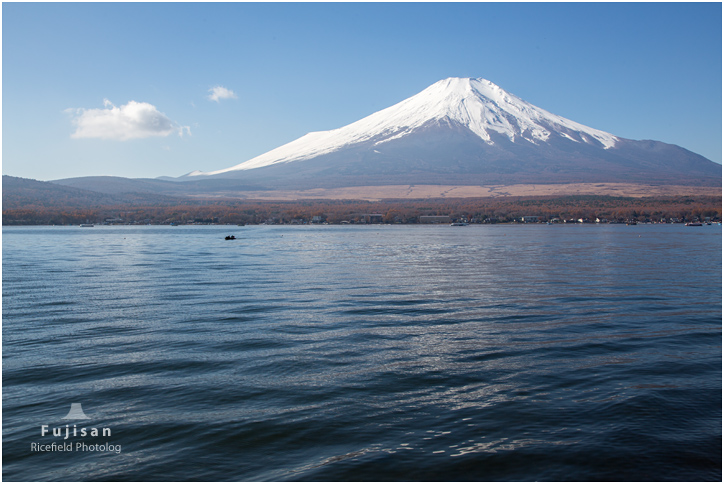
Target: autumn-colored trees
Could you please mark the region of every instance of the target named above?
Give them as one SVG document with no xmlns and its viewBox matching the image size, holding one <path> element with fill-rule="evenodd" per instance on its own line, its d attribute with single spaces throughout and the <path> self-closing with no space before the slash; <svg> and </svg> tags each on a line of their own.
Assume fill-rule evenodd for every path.
<svg viewBox="0 0 724 484">
<path fill-rule="evenodd" d="M 722 220 L 722 197 L 701 196 L 693 197 L 662 197 L 640 198 L 597 196 L 536 197 L 518 197 L 405 200 L 360 201 L 340 200 L 270 201 L 209 200 L 186 201 L 182 204 L 154 205 L 108 205 L 86 208 L 34 205 L 30 202 L 19 208 L 3 209 L 3 225 L 76 224 L 88 222 L 99 223 L 110 220 L 114 223 L 148 223 L 155 224 L 188 223 L 252 224 L 263 223 L 311 223 L 313 219 L 330 223 L 381 219 L 383 223 L 417 223 L 420 215 L 445 215 L 454 220 L 462 218 L 478 223 L 498 223 L 519 220 L 524 216 L 537 216 L 543 221 L 555 219 L 568 220 L 651 221 L 671 220 L 684 221 L 712 219 Z M 381 217 L 369 217 L 370 214 L 381 214 Z"/>
</svg>

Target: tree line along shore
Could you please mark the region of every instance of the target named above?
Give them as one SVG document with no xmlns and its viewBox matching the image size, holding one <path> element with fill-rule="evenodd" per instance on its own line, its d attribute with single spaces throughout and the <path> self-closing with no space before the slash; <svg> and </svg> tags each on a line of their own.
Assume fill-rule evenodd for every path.
<svg viewBox="0 0 724 484">
<path fill-rule="evenodd" d="M 62 225 L 88 223 L 99 224 L 230 224 L 385 223 L 413 224 L 436 220 L 429 217 L 437 216 L 439 221 L 463 221 L 469 223 L 510 223 L 526 221 L 543 223 L 574 222 L 626 223 L 630 222 L 677 223 L 704 221 L 720 222 L 722 217 L 722 196 L 628 197 L 581 195 L 577 196 L 476 198 L 366 201 L 339 200 L 261 201 L 217 200 L 186 200 L 180 203 L 134 204 L 114 204 L 91 206 L 56 206 L 25 204 L 13 207 L 3 202 L 2 225 Z"/>
</svg>

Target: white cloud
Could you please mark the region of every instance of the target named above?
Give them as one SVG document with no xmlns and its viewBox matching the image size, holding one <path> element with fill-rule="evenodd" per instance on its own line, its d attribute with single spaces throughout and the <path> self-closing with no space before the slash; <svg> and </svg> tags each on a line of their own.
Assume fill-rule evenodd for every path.
<svg viewBox="0 0 724 484">
<path fill-rule="evenodd" d="M 185 132 L 190 135 L 190 127 L 182 126 L 171 120 L 154 106 L 148 103 L 132 101 L 119 107 L 114 106 L 109 100 L 104 99 L 104 109 L 85 109 L 65 110 L 73 115 L 72 123 L 77 127 L 71 138 L 92 138 L 124 140 L 153 137 L 164 137 L 175 133 L 182 137 Z"/>
<path fill-rule="evenodd" d="M 237 95 L 231 90 L 221 86 L 216 86 L 208 90 L 211 94 L 207 97 L 212 101 L 216 101 L 218 103 L 222 99 L 236 99 Z"/>
</svg>

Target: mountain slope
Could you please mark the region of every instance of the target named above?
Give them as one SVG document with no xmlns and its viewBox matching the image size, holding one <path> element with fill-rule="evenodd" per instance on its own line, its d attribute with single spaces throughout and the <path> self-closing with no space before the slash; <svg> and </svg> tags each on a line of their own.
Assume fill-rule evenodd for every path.
<svg viewBox="0 0 724 484">
<path fill-rule="evenodd" d="M 437 82 L 417 95 L 344 127 L 329 131 L 310 133 L 292 142 L 233 167 L 210 172 L 193 172 L 179 180 L 235 179 L 276 188 L 302 188 L 402 184 L 497 184 L 530 183 L 629 182 L 662 184 L 721 185 L 721 166 L 680 147 L 659 142 L 628 140 L 563 118 L 528 103 L 484 79 L 451 78 Z"/>
<path fill-rule="evenodd" d="M 232 171 L 253 169 L 280 163 L 304 160 L 337 151 L 342 147 L 358 144 L 370 144 L 377 146 L 404 137 L 435 122 L 447 122 L 462 125 L 489 145 L 494 145 L 491 133 L 505 134 L 513 142 L 518 138 L 536 144 L 549 139 L 552 131 L 577 142 L 590 143 L 598 142 L 605 147 L 612 147 L 618 138 L 607 133 L 587 127 L 540 109 L 505 91 L 491 82 L 483 79 L 450 78 L 438 82 L 412 97 L 342 128 L 329 131 L 310 133 L 292 142 L 246 162 L 227 169 L 204 173 L 194 171 L 194 175 L 213 175 Z"/>
</svg>

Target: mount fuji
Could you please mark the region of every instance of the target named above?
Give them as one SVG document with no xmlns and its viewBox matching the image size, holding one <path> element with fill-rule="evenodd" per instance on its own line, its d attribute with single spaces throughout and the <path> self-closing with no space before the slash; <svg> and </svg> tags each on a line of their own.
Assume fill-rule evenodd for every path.
<svg viewBox="0 0 724 484">
<path fill-rule="evenodd" d="M 479 185 L 597 183 L 634 183 L 662 185 L 721 186 L 722 166 L 679 146 L 649 140 L 639 141 L 627 139 L 577 123 L 530 104 L 487 80 L 478 78 L 448 78 L 399 103 L 346 126 L 334 130 L 310 133 L 296 140 L 230 168 L 207 172 L 196 171 L 180 177 L 176 181 L 224 180 L 277 189 L 297 189 L 395 185 Z"/>
</svg>

